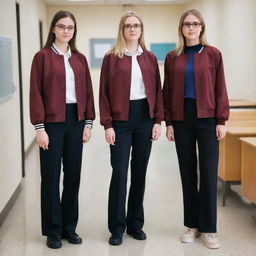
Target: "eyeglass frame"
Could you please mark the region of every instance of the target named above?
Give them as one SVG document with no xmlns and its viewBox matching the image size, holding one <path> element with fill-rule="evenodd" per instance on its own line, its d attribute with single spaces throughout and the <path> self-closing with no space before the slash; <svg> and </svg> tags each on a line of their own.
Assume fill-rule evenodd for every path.
<svg viewBox="0 0 256 256">
<path fill-rule="evenodd" d="M 135 29 L 142 28 L 142 24 L 137 23 L 133 24 L 127 24 L 129 23 L 125 24 L 124 23 L 123 28 L 129 30 Z"/>
<path fill-rule="evenodd" d="M 181 25 L 184 27 L 188 28 L 189 29 L 192 25 L 192 28 L 197 29 L 203 24 L 199 22 L 195 22 L 191 23 L 189 22 L 185 22 Z"/>
<path fill-rule="evenodd" d="M 68 32 L 76 31 L 74 30 L 76 29 L 75 26 L 69 25 L 70 26 L 66 26 L 62 24 L 55 24 L 56 27 L 60 30 L 64 32 L 66 31 L 66 28 Z"/>
</svg>

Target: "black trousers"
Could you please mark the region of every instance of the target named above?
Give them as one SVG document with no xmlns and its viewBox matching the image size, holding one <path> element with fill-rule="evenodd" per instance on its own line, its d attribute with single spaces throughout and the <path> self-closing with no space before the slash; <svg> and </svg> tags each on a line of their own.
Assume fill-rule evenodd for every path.
<svg viewBox="0 0 256 256">
<path fill-rule="evenodd" d="M 49 137 L 49 149 L 47 150 L 40 149 L 41 181 L 41 212 L 42 234 L 48 236 L 59 236 L 64 232 L 75 232 L 78 219 L 78 195 L 80 182 L 80 178 L 82 158 L 82 136 L 84 125 L 84 121 L 78 121 L 77 116 L 77 104 L 66 104 L 66 121 L 57 123 L 45 123 L 45 129 Z M 63 171 L 64 175 L 62 196 L 60 200 L 60 190 L 59 185 L 60 179 L 61 165 L 63 165 Z"/>
<path fill-rule="evenodd" d="M 125 230 L 126 226 L 128 230 L 133 230 L 142 229 L 144 222 L 144 217 L 143 202 L 145 187 L 145 177 L 152 144 L 151 140 L 152 134 L 153 120 L 149 116 L 149 111 L 147 99 L 130 101 L 129 116 L 129 121 L 113 121 L 113 126 L 116 136 L 115 146 L 110 146 L 112 171 L 112 175 L 109 192 L 108 217 L 108 225 L 109 231 L 113 234 L 122 234 Z M 131 150 L 131 181 L 129 194 L 127 216 L 126 213 L 126 197 L 127 175 L 129 164 L 130 152 Z"/>
<path fill-rule="evenodd" d="M 197 118 L 196 100 L 192 99 L 185 99 L 184 104 L 184 121 L 174 121 L 173 124 L 176 148 L 178 156 L 183 192 L 184 214 L 184 225 L 191 228 L 198 228 L 200 232 L 212 233 L 216 232 L 216 223 L 217 215 L 216 204 L 217 182 L 218 157 L 219 149 L 218 141 L 216 135 L 216 122 L 215 118 Z M 197 148 L 198 146 L 199 168 L 199 186 L 198 186 L 197 163 Z"/>
</svg>

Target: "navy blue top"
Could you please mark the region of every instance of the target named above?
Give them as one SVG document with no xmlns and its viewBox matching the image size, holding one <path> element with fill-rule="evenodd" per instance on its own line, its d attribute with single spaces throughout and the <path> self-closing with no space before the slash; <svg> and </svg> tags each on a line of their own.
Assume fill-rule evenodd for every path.
<svg viewBox="0 0 256 256">
<path fill-rule="evenodd" d="M 202 44 L 197 44 L 199 45 L 190 46 L 186 46 L 184 50 L 184 53 L 186 53 L 189 55 L 188 60 L 188 62 L 186 66 L 185 75 L 184 97 L 185 98 L 189 98 L 196 99 L 195 85 L 194 66 L 194 54 L 199 52 L 203 46 Z"/>
</svg>

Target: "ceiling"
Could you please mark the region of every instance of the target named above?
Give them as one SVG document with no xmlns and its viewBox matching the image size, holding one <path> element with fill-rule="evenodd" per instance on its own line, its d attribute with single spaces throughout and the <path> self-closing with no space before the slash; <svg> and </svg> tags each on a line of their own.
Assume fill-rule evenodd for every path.
<svg viewBox="0 0 256 256">
<path fill-rule="evenodd" d="M 152 4 L 182 4 L 187 3 L 193 1 L 191 0 L 44 0 L 47 4 L 48 5 L 111 5 L 115 4 L 122 5 L 133 5 Z"/>
</svg>

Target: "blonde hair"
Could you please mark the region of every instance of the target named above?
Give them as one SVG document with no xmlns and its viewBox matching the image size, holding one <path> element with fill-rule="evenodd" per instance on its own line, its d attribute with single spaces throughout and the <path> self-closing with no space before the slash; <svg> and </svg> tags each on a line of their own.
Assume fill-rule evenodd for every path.
<svg viewBox="0 0 256 256">
<path fill-rule="evenodd" d="M 146 48 L 144 40 L 144 26 L 142 21 L 135 11 L 127 11 L 121 18 L 119 25 L 117 38 L 114 47 L 106 54 L 113 53 L 120 58 L 121 58 L 124 56 L 124 52 L 126 47 L 126 41 L 124 35 L 124 28 L 125 20 L 129 17 L 135 17 L 140 21 L 141 27 L 141 35 L 138 41 L 139 45 L 144 49 L 146 50 Z"/>
<path fill-rule="evenodd" d="M 182 31 L 183 25 L 183 23 L 186 17 L 191 14 L 192 15 L 194 15 L 200 21 L 202 30 L 199 37 L 199 40 L 202 45 L 209 45 L 206 39 L 205 28 L 206 30 L 205 22 L 201 14 L 198 10 L 194 9 L 190 9 L 183 13 L 180 19 L 178 30 L 178 33 L 179 39 L 177 48 L 175 50 L 176 55 L 181 55 L 184 51 L 186 44 L 185 38 Z"/>
</svg>

